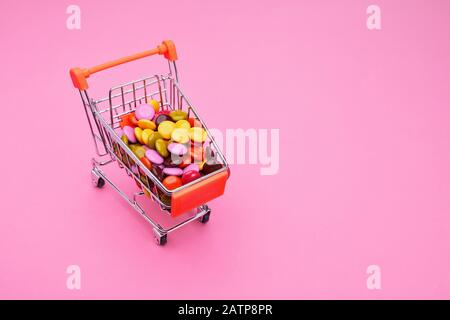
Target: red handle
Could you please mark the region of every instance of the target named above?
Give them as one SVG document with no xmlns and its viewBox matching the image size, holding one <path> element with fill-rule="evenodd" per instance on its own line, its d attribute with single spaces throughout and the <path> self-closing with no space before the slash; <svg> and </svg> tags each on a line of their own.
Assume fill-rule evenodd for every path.
<svg viewBox="0 0 450 320">
<path fill-rule="evenodd" d="M 171 61 L 177 60 L 177 56 L 176 49 L 174 44 L 171 40 L 167 40 L 162 42 L 162 44 L 157 46 L 156 48 L 139 53 L 108 62 L 89 68 L 82 69 L 77 67 L 70 69 L 70 75 L 74 86 L 80 90 L 85 90 L 89 87 L 86 79 L 93 74 L 101 71 L 107 69 L 129 62 L 157 54 L 162 55 L 167 59 Z"/>
</svg>

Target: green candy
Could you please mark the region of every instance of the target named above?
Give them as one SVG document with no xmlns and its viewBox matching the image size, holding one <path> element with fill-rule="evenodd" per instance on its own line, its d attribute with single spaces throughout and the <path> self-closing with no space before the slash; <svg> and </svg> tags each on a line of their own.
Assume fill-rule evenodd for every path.
<svg viewBox="0 0 450 320">
<path fill-rule="evenodd" d="M 147 144 L 151 149 L 155 149 L 155 145 L 156 141 L 163 138 L 160 133 L 155 131 L 156 132 L 151 133 L 148 139 L 148 143 Z"/>
<path fill-rule="evenodd" d="M 167 149 L 167 145 L 165 141 L 162 139 L 158 139 L 155 143 L 156 150 L 161 156 L 165 158 L 166 157 L 170 154 L 169 153 Z"/>
<path fill-rule="evenodd" d="M 187 118 L 187 113 L 181 110 L 176 110 L 169 113 L 170 117 L 176 122 L 180 120 L 186 120 Z"/>
<path fill-rule="evenodd" d="M 163 194 L 161 194 L 160 197 L 161 202 L 164 203 L 164 204 L 169 206 L 171 203 L 171 197 L 167 195 Z"/>
<path fill-rule="evenodd" d="M 127 137 L 124 133 L 121 137 L 121 140 L 127 145 L 129 145 L 129 142 Z"/>
<path fill-rule="evenodd" d="M 133 149 L 135 150 L 132 150 L 135 155 L 140 159 L 145 156 L 145 152 L 146 152 L 145 148 L 141 146 L 137 146 Z"/>
</svg>

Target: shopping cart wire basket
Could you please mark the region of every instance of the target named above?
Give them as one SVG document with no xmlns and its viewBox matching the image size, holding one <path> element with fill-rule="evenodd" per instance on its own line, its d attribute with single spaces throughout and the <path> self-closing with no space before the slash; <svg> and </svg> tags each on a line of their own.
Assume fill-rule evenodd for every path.
<svg viewBox="0 0 450 320">
<path fill-rule="evenodd" d="M 91 176 L 95 186 L 101 188 L 107 183 L 151 224 L 158 244 L 163 245 L 167 242 L 167 234 L 193 221 L 199 220 L 203 223 L 209 221 L 211 210 L 206 203 L 223 194 L 229 174 L 229 167 L 224 156 L 204 122 L 179 86 L 178 72 L 176 67 L 177 53 L 174 43 L 167 39 L 153 49 L 102 64 L 89 68 L 70 68 L 70 74 L 74 87 L 79 90 L 94 143 L 97 155 L 92 160 Z M 134 112 L 137 106 L 148 101 L 150 99 L 159 101 L 161 110 L 166 111 L 181 110 L 185 112 L 202 126 L 207 134 L 207 138 L 202 147 L 208 148 L 212 160 L 218 169 L 202 176 L 198 179 L 172 190 L 167 189 L 154 173 L 146 167 L 121 138 L 117 133 L 124 116 Z M 168 62 L 168 73 L 154 75 L 129 82 L 110 88 L 108 96 L 95 100 L 88 95 L 88 78 L 94 73 L 139 59 L 157 54 L 162 55 Z M 114 162 L 118 163 L 121 168 L 135 181 L 139 188 L 131 197 L 118 187 L 101 168 Z M 161 213 L 167 213 L 172 217 L 182 217 L 182 219 L 172 219 L 173 223 L 168 227 L 163 227 L 156 218 L 149 215 L 138 202 L 141 196 L 146 196 L 158 204 Z"/>
</svg>

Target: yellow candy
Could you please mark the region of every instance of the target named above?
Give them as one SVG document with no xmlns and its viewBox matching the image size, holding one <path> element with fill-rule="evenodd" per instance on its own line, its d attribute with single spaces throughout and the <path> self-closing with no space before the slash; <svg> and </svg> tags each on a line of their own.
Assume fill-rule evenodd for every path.
<svg viewBox="0 0 450 320">
<path fill-rule="evenodd" d="M 151 129 L 144 129 L 142 133 L 142 142 L 147 145 L 149 137 L 154 131 Z"/>
<path fill-rule="evenodd" d="M 202 128 L 197 127 L 193 127 L 188 130 L 191 141 L 192 140 L 195 142 L 203 142 L 206 140 L 207 136 L 207 135 L 206 131 Z"/>
<path fill-rule="evenodd" d="M 158 112 L 160 108 L 160 105 L 158 101 L 153 99 L 154 100 L 148 100 L 148 104 L 149 104 L 154 107 L 155 112 Z"/>
<path fill-rule="evenodd" d="M 189 122 L 190 121 L 184 120 L 180 120 L 178 121 L 177 121 L 175 125 L 177 127 L 175 128 L 180 128 L 189 129 L 191 126 Z"/>
<path fill-rule="evenodd" d="M 206 160 L 203 161 L 199 163 L 198 164 L 199 166 L 199 170 L 203 170 L 203 167 L 206 162 Z"/>
<path fill-rule="evenodd" d="M 170 112 L 170 116 L 174 121 L 185 120 L 187 119 L 187 113 L 181 110 L 175 110 Z"/>
<path fill-rule="evenodd" d="M 184 144 L 185 143 L 189 142 L 190 138 L 189 134 L 187 129 L 183 128 L 175 128 L 172 132 L 171 137 L 173 141 Z"/>
<path fill-rule="evenodd" d="M 155 144 L 158 139 L 162 139 L 163 138 L 159 132 L 154 132 L 150 134 L 148 139 L 147 146 L 151 148 L 151 149 L 155 149 Z"/>
<path fill-rule="evenodd" d="M 135 131 L 135 135 L 137 139 L 141 144 L 143 143 L 142 138 L 142 134 L 143 130 L 139 127 L 137 127 L 133 130 Z"/>
<path fill-rule="evenodd" d="M 147 197 L 151 198 L 151 194 L 145 189 L 147 188 L 144 188 L 142 189 L 144 193 Z"/>
<path fill-rule="evenodd" d="M 175 127 L 175 123 L 171 121 L 166 121 L 168 120 L 161 122 L 158 127 L 158 131 L 164 139 L 170 139 L 172 132 L 173 131 Z"/>
<path fill-rule="evenodd" d="M 156 125 L 153 121 L 146 119 L 140 119 L 138 122 L 138 126 L 142 129 L 149 129 L 154 130 L 156 129 Z"/>
</svg>

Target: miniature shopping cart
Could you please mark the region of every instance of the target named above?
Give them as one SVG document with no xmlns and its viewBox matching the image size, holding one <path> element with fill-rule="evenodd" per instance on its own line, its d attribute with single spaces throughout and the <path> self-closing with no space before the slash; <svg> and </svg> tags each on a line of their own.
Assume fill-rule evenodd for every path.
<svg viewBox="0 0 450 320">
<path fill-rule="evenodd" d="M 129 204 L 133 208 L 152 225 L 157 244 L 164 245 L 167 241 L 168 233 L 185 225 L 195 220 L 205 223 L 209 220 L 211 210 L 206 203 L 224 193 L 225 187 L 229 174 L 229 168 L 225 158 L 207 127 L 193 106 L 179 87 L 178 74 L 175 62 L 177 55 L 175 47 L 172 41 L 163 41 L 161 45 L 147 51 L 89 68 L 71 68 L 70 75 L 74 86 L 79 90 L 94 142 L 98 157 L 92 159 L 92 168 L 91 172 L 93 183 L 96 187 L 101 188 L 108 182 Z M 156 176 L 140 160 L 122 140 L 117 131 L 120 127 L 120 122 L 123 117 L 132 112 L 142 103 L 146 103 L 150 98 L 159 101 L 161 109 L 166 111 L 179 110 L 185 111 L 189 117 L 200 123 L 207 133 L 207 139 L 205 143 L 215 155 L 215 161 L 221 165 L 219 169 L 174 190 L 168 190 Z M 90 98 L 87 91 L 88 87 L 87 78 L 100 71 L 155 54 L 163 55 L 168 60 L 168 73 L 151 76 L 112 87 L 106 97 L 96 100 Z M 139 191 L 129 196 L 107 177 L 102 167 L 116 162 L 138 185 Z M 156 218 L 150 216 L 137 201 L 145 195 L 156 203 L 162 213 L 170 215 L 173 221 L 169 227 L 163 227 Z"/>
</svg>

